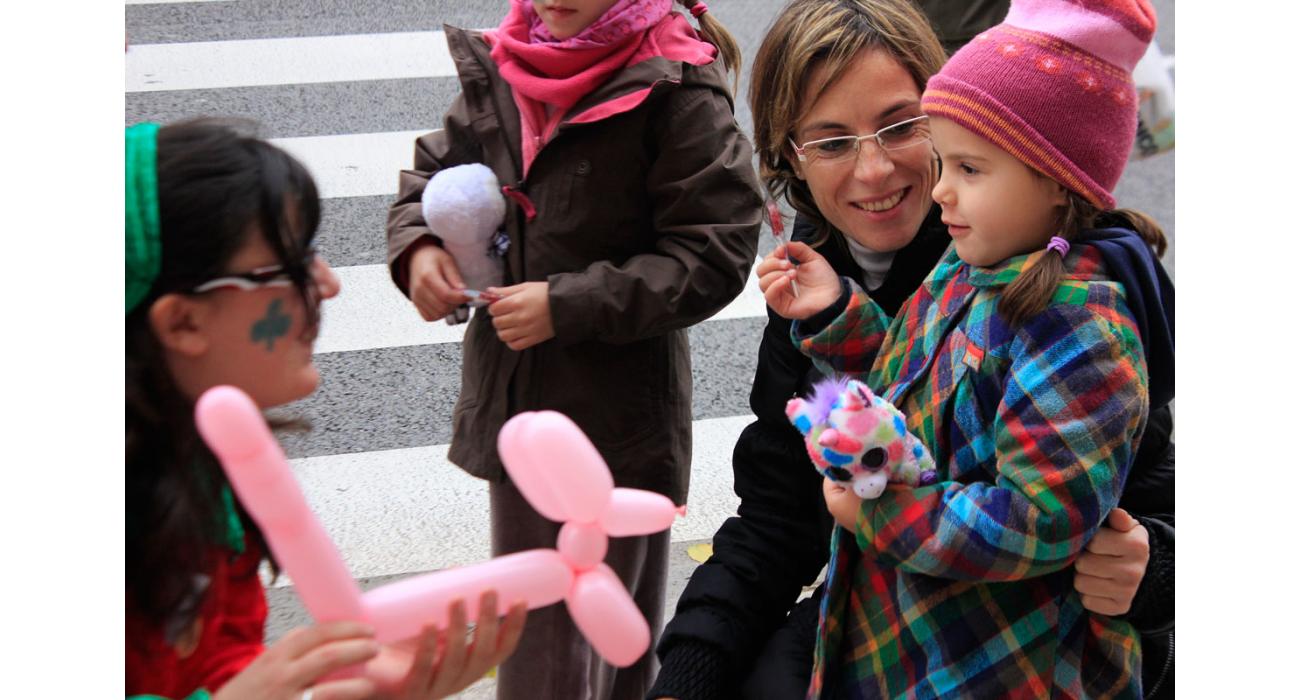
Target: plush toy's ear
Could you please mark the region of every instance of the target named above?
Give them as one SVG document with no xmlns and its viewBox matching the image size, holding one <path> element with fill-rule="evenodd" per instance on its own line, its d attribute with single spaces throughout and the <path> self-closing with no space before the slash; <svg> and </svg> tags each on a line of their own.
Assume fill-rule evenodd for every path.
<svg viewBox="0 0 1300 700">
<path fill-rule="evenodd" d="M 809 411 L 810 406 L 803 398 L 794 398 L 787 402 L 786 410 L 786 414 L 791 423 L 804 435 L 808 435 L 814 426 Z"/>
<path fill-rule="evenodd" d="M 866 384 L 857 380 L 851 380 L 850 385 L 851 389 L 856 392 L 861 400 L 868 404 L 874 403 L 876 397 Z"/>
<path fill-rule="evenodd" d="M 844 410 L 852 412 L 861 411 L 865 406 L 859 393 L 852 390 L 846 390 L 840 398 L 839 407 Z"/>
</svg>

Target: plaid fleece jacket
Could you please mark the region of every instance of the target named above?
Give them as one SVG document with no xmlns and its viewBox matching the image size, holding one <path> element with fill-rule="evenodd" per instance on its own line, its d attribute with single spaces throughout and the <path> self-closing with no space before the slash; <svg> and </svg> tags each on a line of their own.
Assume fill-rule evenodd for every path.
<svg viewBox="0 0 1300 700">
<path fill-rule="evenodd" d="M 1147 411 L 1147 375 L 1140 338 L 1117 283 L 1107 281 L 1096 249 L 1080 244 L 1066 258 L 1068 272 L 1048 308 L 1013 330 L 994 311 L 1005 286 L 1040 253 L 1014 258 L 995 268 L 974 268 L 962 262 L 952 248 L 892 321 L 854 284 L 845 310 L 823 330 L 807 336 L 807 325 L 794 324 L 791 337 L 821 370 L 862 378 L 906 413 L 909 429 L 928 445 L 940 470 L 940 483 L 916 489 L 894 484 L 879 499 L 863 502 L 855 533 L 836 527 L 808 697 L 881 698 L 1140 697 L 1138 636 L 1129 623 L 1088 613 L 1073 588 L 1071 564 L 1118 501 Z"/>
</svg>

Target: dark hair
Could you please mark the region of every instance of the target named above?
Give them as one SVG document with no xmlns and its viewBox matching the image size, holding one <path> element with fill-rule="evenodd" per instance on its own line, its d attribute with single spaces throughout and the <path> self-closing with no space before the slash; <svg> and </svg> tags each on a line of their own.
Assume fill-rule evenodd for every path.
<svg viewBox="0 0 1300 700">
<path fill-rule="evenodd" d="M 1055 293 L 1065 269 L 1063 257 L 1054 251 L 1048 251 L 1031 267 L 1021 272 L 1006 289 L 998 304 L 998 311 L 1011 326 L 1015 327 L 1045 309 Z M 1061 216 L 1058 236 L 1073 242 L 1081 231 L 1101 225 L 1128 228 L 1138 233 L 1152 249 L 1157 258 L 1164 256 L 1168 243 L 1160 226 L 1147 215 L 1137 211 L 1125 209 L 1103 211 L 1076 193 L 1067 190 L 1065 206 Z"/>
<path fill-rule="evenodd" d="M 162 348 L 151 327 L 148 313 L 155 300 L 168 293 L 183 293 L 208 279 L 230 272 L 226 267 L 254 231 L 259 232 L 291 276 L 308 313 L 307 332 L 314 333 L 318 320 L 319 295 L 303 262 L 319 223 L 319 196 L 313 180 L 304 167 L 285 152 L 252 135 L 253 124 L 234 120 L 199 119 L 163 126 L 157 135 L 157 174 L 161 260 L 159 273 L 146 298 L 126 316 L 126 584 L 129 610 L 159 627 L 198 613 L 191 599 L 195 577 L 210 571 L 209 551 L 222 541 L 225 526 L 221 490 L 227 483 L 219 464 L 199 436 L 194 425 L 192 399 L 181 394 L 168 369 Z M 266 551 L 257 526 L 240 509 L 240 516 L 255 545 Z"/>
</svg>

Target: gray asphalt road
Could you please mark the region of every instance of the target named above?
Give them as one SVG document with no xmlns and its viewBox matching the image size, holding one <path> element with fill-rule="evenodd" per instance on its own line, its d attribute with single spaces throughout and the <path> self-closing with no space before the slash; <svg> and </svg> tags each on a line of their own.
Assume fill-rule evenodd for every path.
<svg viewBox="0 0 1300 700">
<path fill-rule="evenodd" d="M 421 488 L 395 466 L 410 455 L 434 454 L 450 440 L 450 412 L 458 391 L 460 344 L 454 341 L 375 345 L 318 355 L 323 384 L 316 395 L 289 408 L 313 424 L 311 432 L 283 435 L 283 442 L 302 479 L 315 479 L 321 504 L 344 489 L 342 474 L 371 474 L 365 488 L 401 494 Z M 265 84 L 127 92 L 125 123 L 147 120 L 166 122 L 201 114 L 244 116 L 260 121 L 264 136 L 296 143 L 331 137 L 434 129 L 458 90 L 455 77 L 381 77 L 373 79 Z M 153 47 L 172 45 L 225 61 L 196 42 L 217 42 L 223 47 L 246 47 L 250 40 L 265 40 L 277 61 L 299 50 L 293 38 L 435 31 L 445 23 L 469 27 L 495 26 L 504 10 L 505 2 L 330 0 L 238 0 L 127 5 L 125 15 L 128 36 L 136 51 L 127 55 L 128 66 Z M 400 511 L 390 502 L 361 503 L 362 496 L 321 514 L 365 588 L 430 566 L 392 564 L 371 545 L 355 545 L 399 528 L 456 516 L 469 525 L 403 537 L 402 546 L 417 549 L 416 560 L 467 563 L 483 558 L 486 515 L 472 484 L 457 497 Z M 749 412 L 746 400 L 763 319 L 755 313 L 703 323 L 691 331 L 697 441 L 699 435 L 733 435 Z M 322 252 L 333 265 L 362 277 L 384 263 L 384 218 L 391 195 L 370 193 L 326 198 L 320 238 Z M 1174 154 L 1131 164 L 1116 193 L 1122 205 L 1147 211 L 1173 234 Z M 710 6 L 736 35 L 746 56 L 751 57 L 780 3 L 775 0 L 711 0 Z M 704 494 L 710 486 L 729 490 L 729 443 L 696 458 L 694 488 Z M 306 620 L 289 588 L 272 589 L 271 639 Z M 671 601 L 695 566 L 684 550 L 712 530 L 674 537 Z M 1157 38 L 1166 53 L 1174 53 L 1173 0 L 1156 0 L 1162 23 Z M 444 471 L 429 471 L 427 480 L 454 481 L 457 474 L 443 464 Z M 491 680 L 480 683 L 465 697 L 488 697 Z M 751 123 L 747 105 L 738 105 L 738 120 L 747 131 Z M 1165 259 L 1172 273 L 1173 251 Z"/>
</svg>

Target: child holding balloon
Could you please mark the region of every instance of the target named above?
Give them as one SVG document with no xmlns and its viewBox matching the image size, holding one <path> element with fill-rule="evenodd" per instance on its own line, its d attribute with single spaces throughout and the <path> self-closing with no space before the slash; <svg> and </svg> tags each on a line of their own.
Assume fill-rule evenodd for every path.
<svg viewBox="0 0 1300 700">
<path fill-rule="evenodd" d="M 749 143 L 736 125 L 727 71 L 739 72 L 739 50 L 701 1 L 679 0 L 700 23 L 700 34 L 669 0 L 513 0 L 501 26 L 485 33 L 448 28 L 446 38 L 463 87 L 440 129 L 416 140 L 413 169 L 401 171 L 398 198 L 388 213 L 388 257 L 394 281 L 428 322 L 469 301 L 459 268 L 421 212 L 421 196 L 433 175 L 456 166 L 480 162 L 492 170 L 510 202 L 506 215 L 505 286 L 486 290 L 500 298 L 473 316 L 464 336 L 461 393 L 454 412 L 449 461 L 489 482 L 493 555 L 554 546 L 561 524 L 537 514 L 506 475 L 495 440 L 511 415 L 549 409 L 570 417 L 598 448 L 619 486 L 651 490 L 684 504 L 690 470 L 692 410 L 688 327 L 709 318 L 739 294 L 754 260 L 763 207 Z M 500 668 L 497 698 L 643 697 L 655 672 L 652 653 L 623 670 L 601 663 L 561 606 L 533 612 L 516 656 Z M 665 600 L 669 534 L 613 538 L 605 561 L 628 588 L 657 638 Z"/>
<path fill-rule="evenodd" d="M 195 399 L 213 385 L 233 385 L 248 393 L 263 409 L 310 395 L 319 379 L 311 357 L 320 301 L 338 294 L 339 281 L 312 247 L 320 212 L 316 186 L 302 165 L 282 151 L 223 122 L 200 120 L 163 126 L 139 123 L 126 131 L 126 695 L 197 699 L 342 700 L 373 697 L 442 698 L 474 682 L 513 650 L 523 625 L 524 607 L 516 605 L 501 625 L 493 592 L 484 594 L 473 640 L 468 642 L 465 605 L 454 604 L 446 631 L 431 628 L 402 646 L 379 647 L 366 624 L 339 621 L 293 630 L 269 648 L 262 645 L 267 608 L 257 569 L 267 557 L 262 535 L 230 491 L 222 469 L 197 434 L 192 416 Z M 391 687 L 379 687 L 369 677 L 333 678 L 331 673 L 366 662 L 411 665 L 404 678 Z"/>
</svg>

